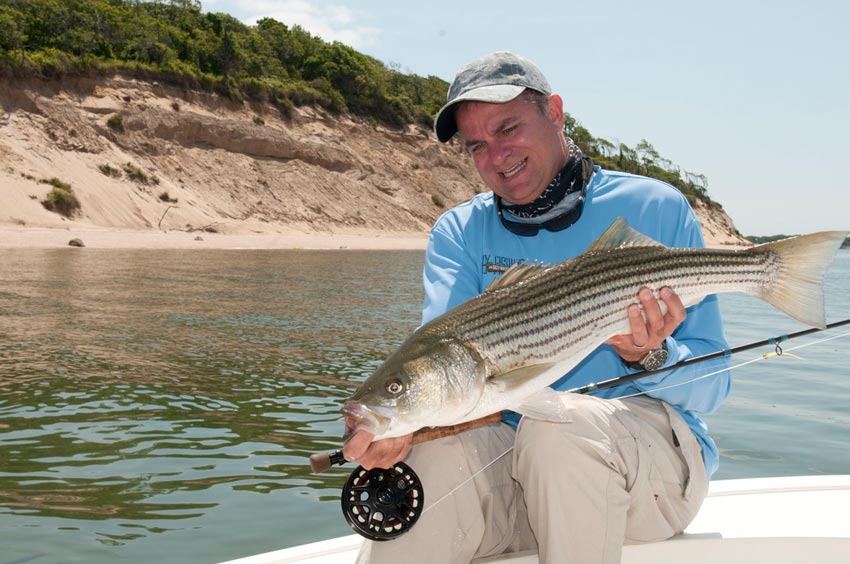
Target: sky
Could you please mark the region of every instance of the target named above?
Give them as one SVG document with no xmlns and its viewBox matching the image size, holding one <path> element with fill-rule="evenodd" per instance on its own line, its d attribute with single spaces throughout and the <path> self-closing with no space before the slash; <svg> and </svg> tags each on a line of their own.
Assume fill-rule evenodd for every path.
<svg viewBox="0 0 850 564">
<path fill-rule="evenodd" d="M 848 164 L 850 124 L 850 1 L 722 0 L 703 2 L 648 0 L 571 1 L 433 0 L 414 2 L 399 0 L 202 0 L 203 11 L 227 13 L 250 25 L 267 16 L 291 25 L 296 24 L 327 41 L 340 41 L 402 72 L 451 80 L 460 66 L 491 51 L 510 50 L 530 58 L 544 71 L 554 91 L 563 97 L 565 109 L 595 136 L 633 147 L 644 138 L 662 155 L 685 170 L 708 177 L 708 195 L 723 206 L 743 235 L 799 234 L 830 229 L 850 230 L 850 182 L 843 176 Z"/>
</svg>

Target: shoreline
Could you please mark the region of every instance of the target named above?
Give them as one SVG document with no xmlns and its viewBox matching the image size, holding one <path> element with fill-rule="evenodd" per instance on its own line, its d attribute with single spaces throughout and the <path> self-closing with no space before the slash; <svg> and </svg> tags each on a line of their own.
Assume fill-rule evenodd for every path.
<svg viewBox="0 0 850 564">
<path fill-rule="evenodd" d="M 80 227 L 26 227 L 0 223 L 0 249 L 39 249 L 76 248 L 69 245 L 71 239 L 80 239 L 86 248 L 117 249 L 163 249 L 186 250 L 196 249 L 217 250 L 406 250 L 425 251 L 428 241 L 428 234 L 376 231 L 365 231 L 354 233 L 227 233 L 139 230 L 90 226 Z M 722 243 L 708 239 L 706 246 L 725 249 L 747 248 L 741 245 Z"/>
<path fill-rule="evenodd" d="M 0 249 L 29 249 L 74 248 L 68 244 L 71 239 L 80 239 L 86 248 L 123 249 L 168 249 L 299 250 L 425 250 L 428 240 L 427 235 L 376 232 L 352 234 L 326 233 L 310 234 L 281 234 L 277 233 L 237 234 L 173 231 L 169 232 L 113 229 L 94 229 L 19 227 L 0 225 Z"/>
</svg>

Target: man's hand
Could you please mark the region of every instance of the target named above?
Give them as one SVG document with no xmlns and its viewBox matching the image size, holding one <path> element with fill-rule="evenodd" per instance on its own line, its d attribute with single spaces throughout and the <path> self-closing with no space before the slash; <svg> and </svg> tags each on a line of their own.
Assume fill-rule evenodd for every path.
<svg viewBox="0 0 850 564">
<path fill-rule="evenodd" d="M 357 463 L 367 470 L 374 468 L 388 468 L 397 462 L 403 460 L 411 450 L 413 443 L 412 434 L 394 438 L 384 439 L 372 442 L 374 435 L 362 430 L 355 433 L 343 446 L 343 454 L 346 460 Z"/>
<path fill-rule="evenodd" d="M 684 321 L 686 314 L 684 306 L 675 292 L 668 287 L 664 287 L 659 290 L 660 297 L 667 309 L 667 313 L 662 313 L 661 303 L 657 300 L 649 289 L 644 286 L 637 295 L 641 305 L 635 304 L 630 305 L 627 311 L 631 329 L 631 335 L 618 335 L 606 341 L 625 362 L 636 362 L 642 359 L 648 351 L 660 347 L 662 342 Z"/>
</svg>

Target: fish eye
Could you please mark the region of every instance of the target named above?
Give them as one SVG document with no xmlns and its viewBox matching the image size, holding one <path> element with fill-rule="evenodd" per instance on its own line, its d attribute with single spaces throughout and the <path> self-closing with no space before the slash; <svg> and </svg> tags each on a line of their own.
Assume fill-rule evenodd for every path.
<svg viewBox="0 0 850 564">
<path fill-rule="evenodd" d="M 403 391 L 404 387 L 400 381 L 396 379 L 392 379 L 386 383 L 385 388 L 387 392 L 393 395 L 397 395 Z"/>
</svg>

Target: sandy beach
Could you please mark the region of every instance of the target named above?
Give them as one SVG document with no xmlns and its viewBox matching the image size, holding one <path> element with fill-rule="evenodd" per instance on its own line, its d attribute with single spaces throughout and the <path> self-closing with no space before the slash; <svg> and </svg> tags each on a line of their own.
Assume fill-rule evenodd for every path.
<svg viewBox="0 0 850 564">
<path fill-rule="evenodd" d="M 94 229 L 59 229 L 4 226 L 0 224 L 0 248 L 69 248 L 69 241 L 76 238 L 81 240 L 86 248 L 137 249 L 285 249 L 330 250 L 342 249 L 359 250 L 424 250 L 427 243 L 427 235 L 374 233 L 346 234 L 229 234 L 174 231 L 170 232 Z"/>
</svg>

